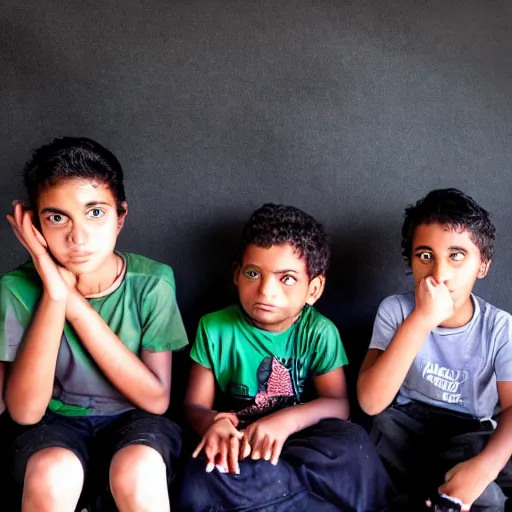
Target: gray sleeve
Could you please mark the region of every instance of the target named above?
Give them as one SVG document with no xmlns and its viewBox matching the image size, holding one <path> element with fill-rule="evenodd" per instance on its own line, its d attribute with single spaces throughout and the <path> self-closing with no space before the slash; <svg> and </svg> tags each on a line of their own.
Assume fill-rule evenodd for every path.
<svg viewBox="0 0 512 512">
<path fill-rule="evenodd" d="M 496 323 L 497 325 L 496 334 L 497 338 L 496 342 L 497 348 L 494 366 L 497 381 L 512 381 L 512 316 L 502 311 Z"/>
<path fill-rule="evenodd" d="M 378 349 L 383 351 L 387 348 L 394 336 L 397 330 L 403 321 L 403 315 L 398 296 L 394 295 L 383 300 L 379 307 L 374 324 L 372 336 L 369 349 Z"/>
</svg>

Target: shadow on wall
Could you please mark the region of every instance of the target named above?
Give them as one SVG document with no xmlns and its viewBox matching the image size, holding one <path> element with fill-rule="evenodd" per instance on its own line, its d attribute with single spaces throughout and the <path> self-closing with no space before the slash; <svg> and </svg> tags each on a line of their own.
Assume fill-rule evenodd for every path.
<svg viewBox="0 0 512 512">
<path fill-rule="evenodd" d="M 194 342 L 199 321 L 204 315 L 221 309 L 237 301 L 236 289 L 233 284 L 233 263 L 237 256 L 239 234 L 241 230 L 241 224 L 226 220 L 218 222 L 209 230 L 191 233 L 188 246 L 194 250 L 184 255 L 184 259 L 182 272 L 176 272 L 177 290 L 187 288 L 187 295 L 193 299 L 188 303 L 179 303 L 190 344 L 189 348 L 173 355 L 173 405 L 181 406 L 187 386 L 191 362 L 189 355 L 190 348 Z"/>
<path fill-rule="evenodd" d="M 357 405 L 356 388 L 357 376 L 371 339 L 374 320 L 380 302 L 389 295 L 406 291 L 413 286 L 411 277 L 407 275 L 407 269 L 401 257 L 399 236 L 394 225 L 388 224 L 358 226 L 354 231 L 339 231 L 331 236 L 332 258 L 325 292 L 317 308 L 337 325 L 350 363 L 345 369 L 353 414 L 357 418 L 361 413 Z"/>
</svg>

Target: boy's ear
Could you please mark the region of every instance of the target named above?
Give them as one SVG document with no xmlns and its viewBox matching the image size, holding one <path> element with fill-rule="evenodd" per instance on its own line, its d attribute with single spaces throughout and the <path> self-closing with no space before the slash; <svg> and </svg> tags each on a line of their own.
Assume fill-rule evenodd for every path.
<svg viewBox="0 0 512 512">
<path fill-rule="evenodd" d="M 128 212 L 128 206 L 126 201 L 123 201 L 121 204 L 124 210 L 124 212 L 120 214 L 118 214 L 118 222 L 117 220 L 118 233 L 118 235 L 124 225 Z"/>
<path fill-rule="evenodd" d="M 238 286 L 240 271 L 240 267 L 239 263 L 235 262 L 234 262 L 232 266 L 233 270 L 233 281 L 236 287 L 237 286 Z"/>
<path fill-rule="evenodd" d="M 309 284 L 308 296 L 306 300 L 306 303 L 311 306 L 319 299 L 323 292 L 325 287 L 325 275 L 319 275 L 312 279 Z"/>
<path fill-rule="evenodd" d="M 489 269 L 492 262 L 492 260 L 485 260 L 487 261 L 482 261 L 477 276 L 480 279 L 486 277 L 487 274 Z"/>
</svg>

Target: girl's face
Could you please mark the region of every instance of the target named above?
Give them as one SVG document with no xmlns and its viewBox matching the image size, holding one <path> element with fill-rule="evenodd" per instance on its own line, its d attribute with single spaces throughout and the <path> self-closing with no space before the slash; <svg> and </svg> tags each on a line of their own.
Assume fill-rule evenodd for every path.
<svg viewBox="0 0 512 512">
<path fill-rule="evenodd" d="M 68 179 L 41 189 L 37 201 L 37 213 L 42 233 L 54 258 L 64 267 L 76 275 L 100 271 L 113 256 L 118 235 L 124 223 L 126 212 L 118 216 L 116 200 L 109 186 L 101 181 L 82 179 Z"/>
</svg>

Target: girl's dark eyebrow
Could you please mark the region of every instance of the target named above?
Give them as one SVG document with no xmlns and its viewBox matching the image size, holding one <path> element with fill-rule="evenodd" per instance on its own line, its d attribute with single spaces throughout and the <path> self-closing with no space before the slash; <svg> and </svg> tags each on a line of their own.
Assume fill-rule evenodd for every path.
<svg viewBox="0 0 512 512">
<path fill-rule="evenodd" d="M 56 208 L 44 208 L 40 213 L 41 215 L 46 213 L 50 213 L 63 215 L 68 216 L 68 214 L 62 210 L 60 210 Z"/>
<path fill-rule="evenodd" d="M 88 203 L 84 206 L 87 208 L 94 206 L 101 205 L 110 206 L 110 203 L 101 201 L 93 201 Z"/>
<path fill-rule="evenodd" d="M 414 252 L 421 250 L 425 250 L 432 251 L 431 247 L 427 246 L 418 246 L 414 248 Z"/>
</svg>

